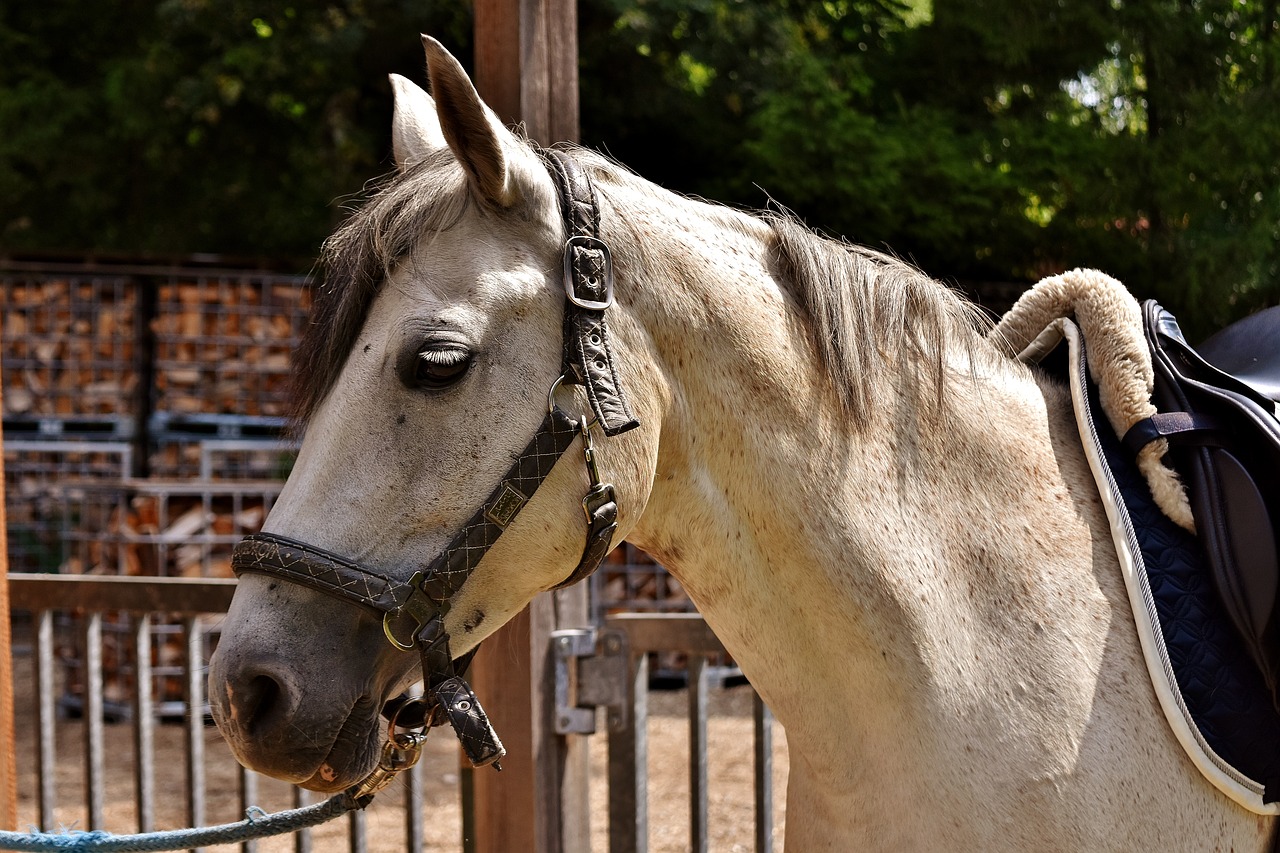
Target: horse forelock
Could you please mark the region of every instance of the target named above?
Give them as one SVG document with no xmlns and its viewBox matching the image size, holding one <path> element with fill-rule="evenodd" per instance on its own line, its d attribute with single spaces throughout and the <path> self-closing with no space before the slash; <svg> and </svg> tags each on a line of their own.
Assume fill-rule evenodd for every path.
<svg viewBox="0 0 1280 853">
<path fill-rule="evenodd" d="M 448 150 L 442 150 L 404 171 L 395 172 L 372 190 L 321 247 L 319 262 L 321 277 L 314 289 L 310 318 L 294 356 L 292 397 L 294 421 L 301 426 L 310 418 L 336 382 L 383 282 L 426 235 L 447 229 L 458 221 L 470 200 L 464 172 Z"/>
</svg>

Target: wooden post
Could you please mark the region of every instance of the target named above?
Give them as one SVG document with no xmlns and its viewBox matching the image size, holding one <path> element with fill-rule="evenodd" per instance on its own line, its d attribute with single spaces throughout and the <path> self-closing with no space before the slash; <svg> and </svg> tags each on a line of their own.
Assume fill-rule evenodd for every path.
<svg viewBox="0 0 1280 853">
<path fill-rule="evenodd" d="M 7 544 L 7 522 L 3 497 L 4 485 L 3 456 L 0 454 L 0 829 L 14 831 L 17 824 L 17 774 L 12 661 L 12 645 L 8 583 Z M 0 387 L 0 409 L 3 405 L 3 391 Z M 0 437 L 0 452 L 4 440 Z"/>
<path fill-rule="evenodd" d="M 539 596 L 519 615 L 484 644 L 473 666 L 471 681 L 507 749 L 501 774 L 489 768 L 474 771 L 470 784 L 475 814 L 464 849 L 478 853 L 506 853 L 517 850 L 533 853 L 589 853 L 589 773 L 586 737 L 555 735 L 550 632 L 558 628 L 587 626 L 586 583 L 573 589 Z M 576 0 L 475 0 L 475 80 L 479 93 L 503 120 L 509 123 L 523 122 L 529 138 L 543 145 L 579 139 Z"/>
<path fill-rule="evenodd" d="M 554 730 L 550 632 L 556 627 L 555 612 L 559 608 L 562 623 L 580 627 L 586 623 L 585 588 L 540 596 L 484 644 L 473 666 L 471 680 L 509 754 L 501 760 L 502 772 L 487 768 L 472 771 L 471 789 L 474 807 L 474 821 L 464 848 L 471 853 L 507 853 L 518 850 L 534 853 L 587 853 L 590 849 L 588 740 L 583 736 L 557 736 Z M 575 620 L 566 616 L 574 598 L 581 599 L 581 619 Z M 571 600 L 557 608 L 552 595 Z"/>
<path fill-rule="evenodd" d="M 530 138 L 544 146 L 559 142 L 575 142 L 579 139 L 578 62 L 576 0 L 475 0 L 475 81 L 479 93 L 502 119 L 510 123 L 523 122 Z"/>
</svg>

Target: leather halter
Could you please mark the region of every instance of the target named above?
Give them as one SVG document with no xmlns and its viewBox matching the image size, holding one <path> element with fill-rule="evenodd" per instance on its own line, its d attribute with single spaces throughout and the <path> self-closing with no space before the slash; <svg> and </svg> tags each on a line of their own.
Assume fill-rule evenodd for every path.
<svg viewBox="0 0 1280 853">
<path fill-rule="evenodd" d="M 540 151 L 555 185 L 567 234 L 564 252 L 564 286 L 566 295 L 562 374 L 549 391 L 548 413 L 535 435 L 487 499 L 436 558 L 406 583 L 302 542 L 267 533 L 247 536 L 233 552 L 232 566 L 237 574 L 260 573 L 288 580 L 380 614 L 387 638 L 397 649 L 419 651 L 426 690 L 423 724 L 433 726 L 449 721 L 473 767 L 497 762 L 506 751 L 469 685 L 462 677 L 471 654 L 454 661 L 444 623 L 452 598 L 579 436 L 591 485 L 582 502 L 587 522 L 586 542 L 580 563 L 556 588 L 573 584 L 594 572 L 610 549 L 617 522 L 617 505 L 613 486 L 600 480 L 591 439 L 591 427 L 597 423 L 609 437 L 639 426 L 621 390 L 604 315 L 613 300 L 613 271 L 609 248 L 599 237 L 599 211 L 593 186 L 587 173 L 569 154 L 558 150 Z M 555 391 L 563 383 L 584 385 L 594 417 L 575 419 L 555 404 Z M 389 702 L 389 708 L 402 706 L 403 698 Z"/>
</svg>

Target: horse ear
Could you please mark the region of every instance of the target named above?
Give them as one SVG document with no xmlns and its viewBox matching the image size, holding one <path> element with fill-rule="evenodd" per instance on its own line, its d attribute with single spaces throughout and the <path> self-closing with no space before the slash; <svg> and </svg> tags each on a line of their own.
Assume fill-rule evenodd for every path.
<svg viewBox="0 0 1280 853">
<path fill-rule="evenodd" d="M 441 128 L 434 101 L 425 91 L 404 77 L 397 74 L 389 74 L 394 96 L 394 108 L 392 124 L 392 142 L 394 159 L 398 168 L 403 171 L 436 150 L 443 149 L 447 144 Z"/>
<path fill-rule="evenodd" d="M 528 151 L 482 101 L 462 66 L 438 41 L 423 34 L 422 39 L 426 53 L 430 86 L 436 102 L 438 119 L 445 140 L 468 174 L 473 184 L 483 199 L 499 207 L 510 207 L 520 200 L 518 182 L 514 179 L 513 166 L 522 162 L 522 155 Z"/>
</svg>

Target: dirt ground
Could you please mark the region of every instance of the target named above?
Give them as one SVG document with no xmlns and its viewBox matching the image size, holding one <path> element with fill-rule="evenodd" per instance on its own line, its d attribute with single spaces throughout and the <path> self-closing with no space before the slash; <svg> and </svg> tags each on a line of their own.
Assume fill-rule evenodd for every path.
<svg viewBox="0 0 1280 853">
<path fill-rule="evenodd" d="M 743 686 L 711 689 L 708 733 L 710 850 L 729 853 L 754 851 L 754 828 L 751 690 Z M 655 853 L 675 853 L 690 850 L 687 698 L 684 689 L 651 693 L 649 728 L 649 849 Z M 429 737 L 422 760 L 424 769 L 426 850 L 447 853 L 463 850 L 457 745 L 444 731 Z M 106 831 L 129 834 L 137 829 L 132 780 L 135 761 L 132 730 L 127 722 L 106 725 Z M 35 764 L 36 749 L 31 657 L 20 653 L 15 656 L 15 690 L 18 706 L 19 828 L 30 828 L 37 819 Z M 64 827 L 85 828 L 84 727 L 80 720 L 60 720 L 57 727 L 57 820 Z M 159 829 L 185 826 L 185 789 L 184 728 L 178 724 L 157 726 L 155 766 Z M 214 727 L 204 728 L 208 825 L 241 820 L 236 781 L 238 768 Z M 368 853 L 399 853 L 405 851 L 402 784 L 398 782 L 380 795 L 364 814 Z M 605 735 L 591 735 L 591 850 L 608 851 Z M 784 733 L 774 723 L 774 845 L 780 850 L 785 820 L 784 797 L 788 766 Z M 320 853 L 347 850 L 348 820 L 341 818 L 312 831 L 312 849 Z M 255 804 L 269 812 L 294 806 L 290 787 L 260 776 Z M 286 837 L 258 842 L 258 853 L 282 853 L 295 849 L 292 839 Z M 218 846 L 209 851 L 234 851 L 236 846 Z"/>
</svg>

